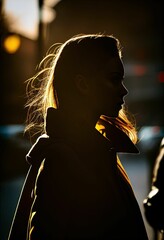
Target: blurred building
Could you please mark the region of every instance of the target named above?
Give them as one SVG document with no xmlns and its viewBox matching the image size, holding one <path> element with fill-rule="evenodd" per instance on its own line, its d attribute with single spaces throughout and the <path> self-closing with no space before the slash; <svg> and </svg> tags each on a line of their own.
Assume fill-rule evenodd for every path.
<svg viewBox="0 0 164 240">
<path fill-rule="evenodd" d="M 129 105 L 129 109 L 134 113 L 140 126 L 143 125 L 163 124 L 163 119 L 162 108 L 164 97 L 163 91 L 164 89 L 164 49 L 163 44 L 164 36 L 162 6 L 160 2 L 150 1 L 109 1 L 103 0 L 99 1 L 91 0 L 86 1 L 82 0 L 41 1 L 42 5 L 51 2 L 51 6 L 47 12 L 50 19 L 46 22 L 46 20 L 42 21 L 42 29 L 39 28 L 39 10 L 35 0 L 30 0 L 28 4 L 31 4 L 31 11 L 29 6 L 26 10 L 26 14 L 18 16 L 21 18 L 19 21 L 14 14 L 11 19 L 7 18 L 5 14 L 11 15 L 11 9 L 6 12 L 3 8 L 1 11 L 1 18 L 3 17 L 3 30 L 1 30 L 0 66 L 1 74 L 1 84 L 2 109 L 3 115 L 0 120 L 0 124 L 15 123 L 23 123 L 25 118 L 25 112 L 24 105 L 26 100 L 25 95 L 25 81 L 35 73 L 35 68 L 51 44 L 64 41 L 68 38 L 76 34 L 83 33 L 96 33 L 100 32 L 114 35 L 120 39 L 123 46 L 123 51 L 126 74 L 126 84 L 130 91 L 127 101 Z M 10 53 L 4 46 L 4 42 L 9 35 L 14 35 L 20 42 L 18 48 L 14 53 Z M 32 18 L 34 22 L 32 31 L 34 36 L 30 36 L 29 29 L 24 23 L 28 20 L 23 20 L 23 16 L 27 18 Z M 23 8 L 23 1 L 18 0 L 13 3 L 19 13 Z M 13 21 L 17 21 L 20 24 L 22 19 L 23 29 L 23 32 L 20 27 L 14 27 Z M 15 32 L 11 32 L 11 29 L 15 29 Z M 31 16 L 35 13 L 35 18 Z M 26 26 L 27 28 L 27 34 L 25 31 Z M 8 0 L 6 2 L 13 2 Z"/>
</svg>

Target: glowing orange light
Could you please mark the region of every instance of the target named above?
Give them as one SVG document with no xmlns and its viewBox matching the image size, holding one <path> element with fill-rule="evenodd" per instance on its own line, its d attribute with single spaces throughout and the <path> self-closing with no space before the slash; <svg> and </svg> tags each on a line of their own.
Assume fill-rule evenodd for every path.
<svg viewBox="0 0 164 240">
<path fill-rule="evenodd" d="M 4 43 L 3 44 L 6 51 L 11 54 L 15 53 L 19 48 L 21 43 L 20 37 L 18 35 L 14 34 L 9 36 L 8 36 L 4 39 Z"/>
<path fill-rule="evenodd" d="M 147 72 L 147 67 L 144 65 L 134 65 L 133 68 L 133 73 L 134 71 L 135 75 L 140 76 L 142 76 L 146 74 Z"/>
</svg>

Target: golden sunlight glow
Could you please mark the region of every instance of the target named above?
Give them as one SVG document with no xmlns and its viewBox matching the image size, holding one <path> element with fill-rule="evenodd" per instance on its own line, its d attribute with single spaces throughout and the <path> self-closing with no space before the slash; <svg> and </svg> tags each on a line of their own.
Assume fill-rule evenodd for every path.
<svg viewBox="0 0 164 240">
<path fill-rule="evenodd" d="M 38 28 L 40 17 L 42 22 L 47 24 L 48 23 L 52 22 L 55 18 L 56 17 L 56 13 L 54 9 L 52 8 L 61 0 L 46 0 L 43 7 L 41 13 L 38 7 L 38 1 L 34 0 L 4 0 L 4 12 L 6 17 L 8 21 L 8 26 L 10 31 L 13 32 L 18 33 L 23 36 L 33 40 L 37 40 L 39 32 Z"/>
<path fill-rule="evenodd" d="M 4 44 L 4 48 L 6 51 L 7 52 L 11 54 L 15 53 L 19 48 L 21 43 L 20 37 L 18 35 L 14 34 L 15 35 L 10 35 L 5 38 L 4 41 L 3 46 Z"/>
<path fill-rule="evenodd" d="M 102 124 L 98 123 L 97 123 L 95 127 L 101 134 L 104 134 L 102 135 L 106 137 L 106 133 L 103 131 L 105 128 Z"/>
<path fill-rule="evenodd" d="M 38 15 L 39 17 L 38 9 L 38 5 L 36 0 L 27 0 L 29 1 L 23 0 L 5 0 L 4 3 L 4 12 L 6 17 L 8 21 L 9 30 L 12 32 L 18 33 L 26 37 L 34 40 L 37 39 L 38 33 L 38 20 L 39 22 Z"/>
</svg>

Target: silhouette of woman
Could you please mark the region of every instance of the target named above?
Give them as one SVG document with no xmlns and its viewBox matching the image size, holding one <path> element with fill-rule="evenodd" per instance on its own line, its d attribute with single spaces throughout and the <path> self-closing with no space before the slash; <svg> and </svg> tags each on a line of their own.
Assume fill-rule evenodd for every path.
<svg viewBox="0 0 164 240">
<path fill-rule="evenodd" d="M 14 236 L 19 235 L 16 226 L 28 223 L 27 240 L 64 239 L 106 239 L 147 240 L 147 235 L 138 204 L 134 195 L 130 181 L 118 157 L 117 152 L 137 153 L 138 151 L 134 144 L 137 140 L 136 130 L 133 123 L 129 121 L 124 108 L 124 97 L 128 92 L 124 85 L 124 69 L 121 57 L 121 47 L 118 39 L 113 36 L 101 34 L 86 34 L 73 37 L 53 50 L 50 50 L 45 58 L 41 63 L 41 71 L 28 82 L 29 91 L 28 112 L 28 124 L 25 131 L 41 129 L 43 134 L 37 140 L 27 155 L 27 160 L 32 165 L 24 187 L 18 207 L 10 240 Z M 20 211 L 25 212 L 20 220 Z M 33 189 L 33 194 L 31 199 L 31 189 Z"/>
</svg>

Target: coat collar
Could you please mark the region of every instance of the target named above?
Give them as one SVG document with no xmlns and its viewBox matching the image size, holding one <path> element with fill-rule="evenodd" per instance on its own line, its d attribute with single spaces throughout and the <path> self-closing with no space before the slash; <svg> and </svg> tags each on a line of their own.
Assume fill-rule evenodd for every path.
<svg viewBox="0 0 164 240">
<path fill-rule="evenodd" d="M 51 138 L 55 138 L 62 139 L 63 137 L 68 139 L 73 138 L 77 139 L 78 137 L 83 138 L 83 140 L 87 142 L 88 142 L 90 138 L 95 140 L 99 139 L 107 144 L 109 148 L 113 148 L 116 152 L 123 153 L 139 153 L 138 149 L 136 147 L 132 142 L 128 136 L 122 131 L 115 126 L 110 124 L 109 123 L 107 127 L 108 129 L 109 135 L 105 137 L 101 134 L 99 132 L 97 129 L 92 129 L 88 128 L 87 124 L 83 122 L 84 123 L 78 123 L 73 121 L 69 122 L 65 119 L 61 118 L 60 113 L 60 111 L 53 108 L 49 108 L 47 112 L 46 125 L 46 129 L 47 135 L 51 137 Z"/>
</svg>

